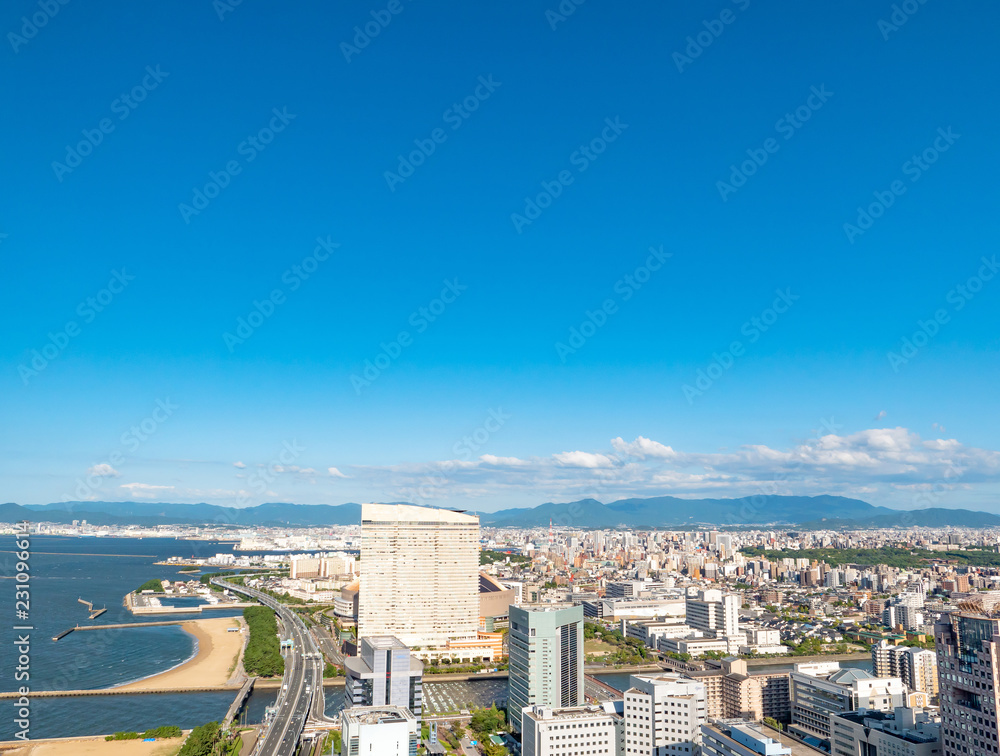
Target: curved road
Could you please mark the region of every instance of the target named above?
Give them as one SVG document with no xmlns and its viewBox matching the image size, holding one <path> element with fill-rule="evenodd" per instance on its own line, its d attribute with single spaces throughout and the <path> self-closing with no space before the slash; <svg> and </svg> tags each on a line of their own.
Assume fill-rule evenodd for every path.
<svg viewBox="0 0 1000 756">
<path fill-rule="evenodd" d="M 323 673 L 323 657 L 300 617 L 268 595 L 247 587 L 233 584 L 219 578 L 213 578 L 211 583 L 231 591 L 249 596 L 275 611 L 287 638 L 292 639 L 293 649 L 286 653 L 283 684 L 276 701 L 277 711 L 254 751 L 254 756 L 292 756 L 296 751 L 303 730 L 308 721 L 330 723 L 324 712 Z"/>
</svg>

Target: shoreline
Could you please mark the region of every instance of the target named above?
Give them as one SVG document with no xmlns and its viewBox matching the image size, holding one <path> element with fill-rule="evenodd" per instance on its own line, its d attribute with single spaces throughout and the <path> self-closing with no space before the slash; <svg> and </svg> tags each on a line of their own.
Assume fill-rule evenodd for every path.
<svg viewBox="0 0 1000 756">
<path fill-rule="evenodd" d="M 189 620 L 178 625 L 182 630 L 194 639 L 194 651 L 188 658 L 169 669 L 104 689 L 122 693 L 153 690 L 162 691 L 212 687 L 224 688 L 236 685 L 243 677 L 242 660 L 245 632 L 243 619 L 236 617 Z M 228 632 L 235 625 L 241 628 L 239 633 Z"/>
</svg>

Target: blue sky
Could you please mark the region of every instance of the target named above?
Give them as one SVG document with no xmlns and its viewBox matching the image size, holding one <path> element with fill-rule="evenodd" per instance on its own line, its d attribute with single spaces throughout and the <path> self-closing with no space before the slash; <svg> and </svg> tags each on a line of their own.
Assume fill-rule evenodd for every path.
<svg viewBox="0 0 1000 756">
<path fill-rule="evenodd" d="M 423 2 L 310 4 L 61 5 L 53 16 L 37 3 L 16 0 L 1 14 L 4 111 L 0 302 L 0 498 L 30 505 L 68 499 L 198 501 L 232 505 L 400 500 L 487 510 L 591 495 L 606 501 L 632 495 L 726 496 L 759 493 L 839 493 L 894 507 L 959 506 L 998 511 L 998 365 L 997 194 L 995 3 L 913 3 L 894 15 L 891 2 L 775 7 L 753 0 L 683 4 L 533 2 L 455 7 Z"/>
</svg>

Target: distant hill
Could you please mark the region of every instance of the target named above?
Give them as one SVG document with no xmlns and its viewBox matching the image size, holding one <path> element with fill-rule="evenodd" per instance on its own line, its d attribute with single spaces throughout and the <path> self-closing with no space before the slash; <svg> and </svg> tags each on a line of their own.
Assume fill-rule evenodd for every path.
<svg viewBox="0 0 1000 756">
<path fill-rule="evenodd" d="M 593 499 L 558 504 L 548 503 L 529 509 L 511 509 L 481 515 L 482 524 L 522 526 L 544 526 L 550 519 L 561 525 L 589 528 L 613 527 L 619 525 L 634 527 L 671 527 L 705 525 L 724 526 L 778 524 L 796 524 L 825 517 L 849 519 L 897 515 L 897 510 L 874 506 L 859 500 L 836 496 L 789 496 L 763 495 L 736 499 L 683 499 L 669 496 L 625 499 L 605 505 Z"/>
<path fill-rule="evenodd" d="M 880 528 L 920 526 L 1000 527 L 1000 516 L 984 512 L 938 508 L 904 511 L 874 506 L 858 499 L 836 496 L 762 496 L 733 499 L 683 499 L 669 496 L 624 499 L 605 504 L 593 498 L 563 503 L 550 502 L 531 508 L 519 508 L 479 514 L 482 525 L 502 527 L 545 527 L 550 521 L 561 526 L 586 529 L 624 527 L 642 528 L 756 526 L 792 526 L 808 529 Z M 361 505 L 353 502 L 340 505 L 304 505 L 288 503 L 267 503 L 245 509 L 206 504 L 134 502 L 67 502 L 24 506 L 11 503 L 0 505 L 0 522 L 12 522 L 22 519 L 66 524 L 83 518 L 94 525 L 158 525 L 183 524 L 204 525 L 317 527 L 360 524 Z"/>
<path fill-rule="evenodd" d="M 0 520 L 7 521 L 18 518 L 26 518 L 62 523 L 85 519 L 90 523 L 101 525 L 205 524 L 243 526 L 292 526 L 303 527 L 359 524 L 361 519 L 361 505 L 354 503 L 338 505 L 301 505 L 289 503 L 269 503 L 244 508 L 226 507 L 202 503 L 194 504 L 137 502 L 66 502 L 22 507 L 14 504 L 0 505 Z M 8 513 L 7 507 L 18 507 Z"/>
</svg>

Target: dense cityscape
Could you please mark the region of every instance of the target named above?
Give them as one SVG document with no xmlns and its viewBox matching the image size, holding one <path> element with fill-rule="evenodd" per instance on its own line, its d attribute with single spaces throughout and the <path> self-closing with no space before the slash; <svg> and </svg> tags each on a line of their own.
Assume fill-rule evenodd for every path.
<svg viewBox="0 0 1000 756">
<path fill-rule="evenodd" d="M 0 530 L 25 540 L 46 536 L 109 543 L 125 539 L 175 539 L 177 553 L 155 563 L 187 578 L 148 580 L 123 599 L 133 616 L 151 621 L 194 610 L 176 602 L 195 598 L 208 609 L 243 609 L 233 630 L 247 641 L 236 653 L 239 671 L 219 687 L 237 692 L 227 720 L 187 737 L 252 753 L 505 754 L 556 756 L 560 754 L 762 754 L 934 754 L 989 753 L 996 745 L 996 673 L 1000 636 L 1000 530 L 966 528 L 818 531 L 780 529 L 666 530 L 480 527 L 479 518 L 466 512 L 401 504 L 364 504 L 360 524 L 326 528 L 90 525 L 86 522 L 10 524 Z M 445 710 L 434 685 L 479 684 L 496 681 L 492 700 Z M 250 689 L 280 683 L 275 701 L 256 725 L 240 719 Z M 208 555 L 204 550 L 225 542 L 232 549 Z"/>
</svg>

